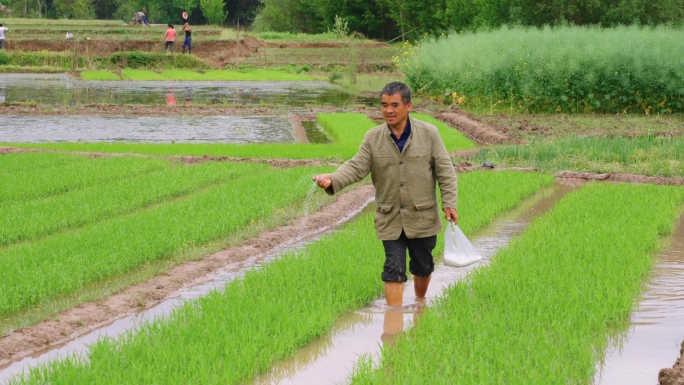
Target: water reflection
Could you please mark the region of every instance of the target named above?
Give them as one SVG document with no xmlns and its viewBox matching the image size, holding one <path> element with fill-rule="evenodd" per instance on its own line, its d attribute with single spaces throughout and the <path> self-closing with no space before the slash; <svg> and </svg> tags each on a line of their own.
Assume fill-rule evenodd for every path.
<svg viewBox="0 0 684 385">
<path fill-rule="evenodd" d="M 379 105 L 378 98 L 354 95 L 323 82 L 258 82 L 236 81 L 83 81 L 73 80 L 64 75 L 0 74 L 0 87 L 6 90 L 6 102 L 34 102 L 50 105 L 107 104 L 133 104 L 152 105 L 169 104 L 167 96 L 169 92 L 183 96 L 183 100 L 195 104 L 253 105 L 273 104 L 302 107 L 309 105 L 345 106 L 361 104 L 366 105 Z"/>
</svg>

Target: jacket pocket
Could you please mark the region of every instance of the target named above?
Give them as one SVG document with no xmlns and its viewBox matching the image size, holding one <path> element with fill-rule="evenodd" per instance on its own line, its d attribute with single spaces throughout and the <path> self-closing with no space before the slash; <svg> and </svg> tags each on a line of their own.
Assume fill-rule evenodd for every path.
<svg viewBox="0 0 684 385">
<path fill-rule="evenodd" d="M 424 210 L 429 209 L 435 206 L 435 202 L 433 201 L 429 201 L 431 202 L 417 203 L 415 206 L 416 209 L 421 211 Z"/>
<path fill-rule="evenodd" d="M 426 157 L 430 155 L 430 149 L 425 147 L 417 147 L 411 148 L 410 146 L 407 150 L 406 157 L 413 159 L 418 158 L 422 158 Z"/>
<path fill-rule="evenodd" d="M 390 212 L 393 205 L 389 204 L 377 204 L 376 207 L 376 211 L 382 213 L 388 213 Z"/>
</svg>

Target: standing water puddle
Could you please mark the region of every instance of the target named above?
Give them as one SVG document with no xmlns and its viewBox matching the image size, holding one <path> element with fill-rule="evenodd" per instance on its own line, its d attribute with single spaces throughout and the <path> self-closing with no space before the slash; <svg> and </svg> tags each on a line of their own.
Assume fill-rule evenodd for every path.
<svg viewBox="0 0 684 385">
<path fill-rule="evenodd" d="M 9 115 L 0 120 L 0 137 L 3 142 L 105 142 L 113 141 L 166 143 L 177 142 L 226 143 L 244 144 L 253 143 L 295 143 L 295 138 L 292 132 L 292 125 L 286 118 L 262 116 L 245 117 L 239 116 L 139 116 L 49 116 L 37 115 L 15 116 Z"/>
<path fill-rule="evenodd" d="M 176 308 L 180 306 L 185 302 L 205 295 L 214 290 L 220 290 L 229 282 L 240 277 L 250 268 L 258 268 L 261 264 L 268 263 L 275 259 L 277 255 L 287 250 L 298 249 L 313 241 L 325 233 L 330 231 L 353 219 L 368 209 L 373 199 L 371 199 L 358 209 L 341 218 L 334 224 L 303 233 L 299 236 L 284 243 L 260 256 L 236 263 L 230 265 L 209 277 L 202 283 L 188 287 L 180 292 L 177 297 L 168 299 L 146 310 L 115 321 L 108 325 L 94 330 L 65 344 L 53 346 L 23 359 L 4 365 L 0 365 L 0 384 L 7 384 L 11 377 L 29 372 L 29 368 L 74 354 L 87 355 L 89 345 L 104 337 L 116 338 L 126 332 L 135 329 L 142 323 L 151 321 L 157 318 L 167 316 Z M 305 215 L 309 214 L 310 208 L 308 202 L 305 202 Z"/>
<path fill-rule="evenodd" d="M 354 95 L 324 82 L 218 81 L 80 81 L 61 74 L 0 74 L 0 102 L 16 103 L 21 102 L 33 102 L 50 105 L 111 104 L 173 105 L 186 103 L 201 104 L 246 105 L 279 105 L 304 107 L 308 105 L 335 106 L 343 107 L 356 104 L 375 105 L 379 103 L 378 98 Z"/>
<path fill-rule="evenodd" d="M 622 384 L 658 384 L 658 374 L 661 369 L 672 367 L 680 353 L 680 345 L 684 337 L 684 215 L 680 215 L 679 226 L 671 238 L 671 244 L 660 252 L 657 258 L 657 263 L 650 282 L 647 286 L 638 306 L 638 310 L 632 314 L 631 321 L 632 326 L 624 340 L 608 349 L 606 357 L 594 383 L 603 385 Z"/>
<path fill-rule="evenodd" d="M 400 309 L 388 309 L 383 298 L 376 300 L 367 308 L 355 312 L 343 317 L 335 323 L 331 332 L 299 350 L 294 357 L 277 364 L 272 370 L 256 379 L 255 384 L 329 384 L 342 383 L 347 379 L 360 355 L 365 354 L 375 355 L 379 352 L 381 343 L 391 343 L 392 339 L 416 323 L 425 303 L 417 303 L 410 280 L 406 286 L 403 300 L 404 306 Z M 436 265 L 426 298 L 427 305 L 434 300 L 448 286 L 461 279 L 476 267 L 489 264 L 489 260 L 500 248 L 504 247 L 515 237 L 521 234 L 533 219 L 555 206 L 556 202 L 577 187 L 571 185 L 555 184 L 522 202 L 519 207 L 499 218 L 493 223 L 476 233 L 470 240 L 483 257 L 482 261 L 469 267 L 457 269 L 444 266 L 442 261 Z"/>
</svg>

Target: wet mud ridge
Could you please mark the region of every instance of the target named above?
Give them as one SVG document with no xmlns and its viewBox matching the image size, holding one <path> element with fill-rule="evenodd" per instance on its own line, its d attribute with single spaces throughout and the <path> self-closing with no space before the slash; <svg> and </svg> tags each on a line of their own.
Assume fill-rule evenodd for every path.
<svg viewBox="0 0 684 385">
<path fill-rule="evenodd" d="M 168 299 L 177 297 L 182 289 L 192 285 L 203 283 L 211 279 L 210 275 L 230 265 L 248 261 L 274 252 L 291 244 L 293 240 L 299 240 L 304 234 L 312 237 L 327 231 L 336 226 L 351 213 L 359 211 L 373 199 L 375 192 L 371 184 L 365 184 L 346 192 L 340 194 L 334 202 L 324 206 L 317 212 L 294 219 L 291 224 L 262 232 L 257 237 L 249 239 L 238 246 L 225 249 L 207 256 L 200 260 L 184 262 L 160 275 L 141 283 L 127 288 L 116 294 L 66 310 L 55 317 L 58 321 L 48 319 L 38 324 L 14 331 L 0 339 L 0 371 L 15 362 L 60 346 L 124 317 L 141 312 L 141 299 L 144 299 L 144 308 L 150 308 Z"/>
<path fill-rule="evenodd" d="M 605 181 L 614 182 L 637 183 L 663 185 L 684 185 L 684 178 L 677 178 L 663 177 L 629 174 L 607 173 L 600 174 L 594 173 L 567 171 L 562 171 L 554 174 L 556 178 L 567 179 L 571 179 L 591 181 Z"/>
<path fill-rule="evenodd" d="M 676 362 L 672 368 L 665 368 L 660 371 L 658 376 L 659 384 L 662 385 L 684 385 L 684 342 L 682 342 L 680 352 L 680 358 Z"/>
<path fill-rule="evenodd" d="M 434 117 L 458 129 L 473 140 L 481 144 L 491 145 L 508 144 L 522 144 L 523 142 L 498 131 L 494 127 L 476 120 L 463 114 L 454 112 L 439 112 Z"/>
<path fill-rule="evenodd" d="M 304 159 L 300 160 L 292 159 L 245 158 L 222 156 L 186 156 L 170 155 L 166 156 L 124 153 L 103 153 L 97 152 L 67 151 L 33 148 L 21 148 L 0 146 L 0 155 L 15 153 L 25 153 L 48 152 L 74 154 L 83 155 L 96 158 L 101 157 L 124 157 L 129 156 L 149 158 L 165 158 L 179 161 L 185 164 L 192 164 L 208 162 L 248 162 L 265 163 L 274 167 L 283 168 L 305 166 L 310 166 L 315 167 L 325 165 L 335 166 L 339 163 Z"/>
</svg>

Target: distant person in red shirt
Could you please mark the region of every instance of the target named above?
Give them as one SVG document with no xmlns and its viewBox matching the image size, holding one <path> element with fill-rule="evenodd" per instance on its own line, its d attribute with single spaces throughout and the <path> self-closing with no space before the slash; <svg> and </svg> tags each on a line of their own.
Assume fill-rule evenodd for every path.
<svg viewBox="0 0 684 385">
<path fill-rule="evenodd" d="M 182 14 L 182 18 L 181 20 L 183 24 L 188 23 L 188 14 L 185 10 Z"/>
<path fill-rule="evenodd" d="M 164 51 L 166 51 L 168 48 L 172 53 L 174 49 L 174 42 L 177 35 L 177 34 L 172 24 L 168 24 L 168 28 L 165 35 L 166 39 Z"/>
</svg>

